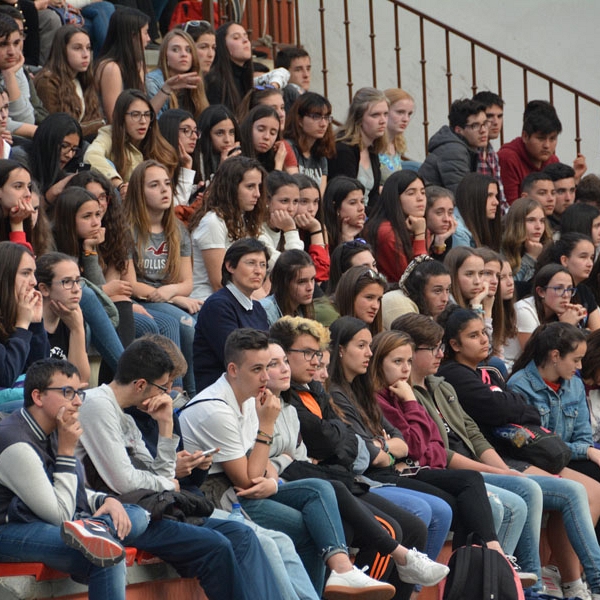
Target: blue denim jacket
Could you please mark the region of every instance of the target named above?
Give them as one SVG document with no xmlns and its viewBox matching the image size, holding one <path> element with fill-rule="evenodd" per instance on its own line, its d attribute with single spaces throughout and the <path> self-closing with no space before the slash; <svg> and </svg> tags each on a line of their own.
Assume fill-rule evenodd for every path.
<svg viewBox="0 0 600 600">
<path fill-rule="evenodd" d="M 579 377 L 575 376 L 570 380 L 564 380 L 556 394 L 543 380 L 534 362 L 530 361 L 525 368 L 511 377 L 507 385 L 513 391 L 521 393 L 528 403 L 536 407 L 540 413 L 542 426 L 558 434 L 571 449 L 573 459 L 586 459 L 588 447 L 593 446 L 592 432 L 584 385 Z"/>
</svg>

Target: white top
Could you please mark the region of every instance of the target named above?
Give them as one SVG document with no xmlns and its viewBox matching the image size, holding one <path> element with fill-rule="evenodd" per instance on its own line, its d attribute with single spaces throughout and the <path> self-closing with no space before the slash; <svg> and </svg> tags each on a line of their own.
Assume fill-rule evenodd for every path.
<svg viewBox="0 0 600 600">
<path fill-rule="evenodd" d="M 518 301 L 515 305 L 515 309 L 517 317 L 517 330 L 521 333 L 532 333 L 540 324 L 540 322 L 535 308 L 533 295 Z"/>
<path fill-rule="evenodd" d="M 255 398 L 251 397 L 243 402 L 241 410 L 229 383 L 224 373 L 216 382 L 195 396 L 190 402 L 188 407 L 181 411 L 179 418 L 184 446 L 190 452 L 216 447 L 220 448 L 219 452 L 213 455 L 213 463 L 208 474 L 222 473 L 223 469 L 220 463 L 244 457 L 253 448 L 259 423 L 255 407 Z M 200 398 L 219 399 L 193 404 Z"/>
<path fill-rule="evenodd" d="M 265 223 L 261 226 L 261 232 L 259 235 L 259 240 L 263 242 L 267 247 L 270 253 L 269 268 L 271 270 L 281 253 L 277 248 L 280 239 L 281 233 L 280 231 L 275 231 Z M 292 250 L 290 249 L 304 250 L 304 244 L 299 236 L 298 230 L 295 229 L 284 233 L 284 250 Z"/>
<path fill-rule="evenodd" d="M 204 300 L 214 292 L 211 286 L 205 264 L 202 255 L 202 250 L 221 248 L 225 251 L 233 242 L 229 236 L 225 222 L 212 211 L 208 211 L 201 220 L 197 228 L 191 234 L 192 241 L 193 263 L 193 290 L 190 296 L 197 299 Z"/>
</svg>

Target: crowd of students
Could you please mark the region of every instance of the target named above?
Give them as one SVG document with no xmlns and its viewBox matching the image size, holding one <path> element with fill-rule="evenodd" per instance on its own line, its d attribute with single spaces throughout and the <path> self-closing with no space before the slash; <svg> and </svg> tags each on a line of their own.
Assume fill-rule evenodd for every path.
<svg viewBox="0 0 600 600">
<path fill-rule="evenodd" d="M 85 24 L 58 26 L 46 60 L 23 49 L 33 27 L 18 9 L 0 11 L 0 135 L 4 143 L 0 169 L 0 410 L 11 414 L 0 422 L 0 516 L 0 561 L 40 560 L 89 582 L 90 598 L 124 598 L 123 543 L 149 550 L 201 582 L 209 598 L 417 598 L 421 586 L 443 580 L 449 569 L 435 562 L 450 530 L 456 548 L 473 532 L 515 565 L 528 596 L 600 598 L 600 427 L 599 309 L 600 179 L 586 172 L 584 156 L 566 166 L 554 154 L 561 124 L 552 104 L 538 99 L 526 105 L 521 136 L 494 150 L 502 125 L 503 100 L 491 91 L 453 102 L 447 124 L 432 136 L 424 162 L 410 160 L 404 134 L 416 105 L 405 90 L 360 88 L 336 129 L 329 99 L 311 90 L 310 55 L 300 47 L 281 48 L 271 72 L 254 63 L 249 38 L 242 25 L 189 21 L 163 35 L 156 69 L 148 71 L 144 55 L 151 18 L 140 10 L 118 6 L 102 30 L 98 10 Z M 546 427 L 560 436 L 572 454 L 558 477 L 507 452 L 496 431 L 517 425 Z M 144 519 L 132 495 L 140 490 L 188 492 L 203 500 L 202 527 Z M 233 502 L 240 503 L 253 530 L 225 521 Z M 86 392 L 92 354 L 100 355 L 99 386 Z M 541 522 L 545 522 L 550 555 L 540 552 Z M 49 557 L 41 538 L 55 549 Z"/>
</svg>

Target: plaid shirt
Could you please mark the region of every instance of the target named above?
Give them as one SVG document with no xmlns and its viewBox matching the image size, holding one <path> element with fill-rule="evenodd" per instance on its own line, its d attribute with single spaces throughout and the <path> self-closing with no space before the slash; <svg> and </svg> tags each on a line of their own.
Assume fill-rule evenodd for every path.
<svg viewBox="0 0 600 600">
<path fill-rule="evenodd" d="M 499 190 L 498 197 L 500 203 L 500 207 L 503 215 L 507 213 L 509 208 L 504 192 L 501 176 L 501 171 L 498 156 L 490 143 L 488 143 L 487 148 L 478 148 L 478 155 L 477 172 L 483 174 L 491 176 L 498 181 Z"/>
</svg>

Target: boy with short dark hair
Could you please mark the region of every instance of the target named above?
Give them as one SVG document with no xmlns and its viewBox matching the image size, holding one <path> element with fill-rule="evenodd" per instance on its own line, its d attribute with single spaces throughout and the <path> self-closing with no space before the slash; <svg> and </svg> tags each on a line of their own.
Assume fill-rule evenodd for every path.
<svg viewBox="0 0 600 600">
<path fill-rule="evenodd" d="M 553 214 L 548 217 L 550 225 L 554 231 L 560 230 L 560 223 L 562 215 L 567 208 L 574 203 L 576 186 L 575 179 L 575 171 L 571 166 L 557 162 L 547 167 L 543 172 L 552 179 L 555 191 L 555 205 Z"/>
</svg>

